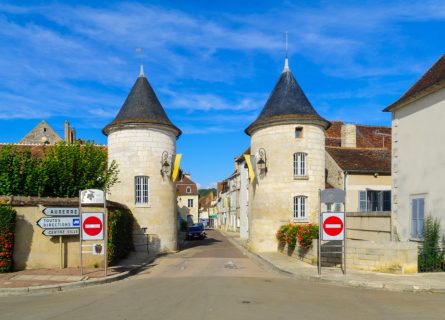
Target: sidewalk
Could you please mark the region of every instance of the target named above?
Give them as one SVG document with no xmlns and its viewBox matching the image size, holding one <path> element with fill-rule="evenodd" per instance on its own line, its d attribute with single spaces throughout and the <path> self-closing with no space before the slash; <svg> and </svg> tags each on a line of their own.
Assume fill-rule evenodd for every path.
<svg viewBox="0 0 445 320">
<path fill-rule="evenodd" d="M 322 268 L 322 273 L 319 277 L 317 267 L 306 263 L 278 252 L 249 252 L 253 255 L 267 263 L 274 269 L 287 274 L 298 279 L 302 279 L 336 284 L 344 286 L 361 287 L 394 291 L 428 292 L 441 293 L 445 293 L 445 273 L 422 273 L 410 275 L 405 275 L 369 272 L 351 269 L 347 269 L 347 274 L 343 275 L 342 271 L 338 268 Z M 246 250 L 246 241 L 239 238 L 239 233 L 223 231 L 222 233 L 227 236 L 229 240 L 244 251 Z"/>
<path fill-rule="evenodd" d="M 11 295 L 21 295 L 31 293 L 38 293 L 62 291 L 77 288 L 113 282 L 125 278 L 134 273 L 144 269 L 149 268 L 154 259 L 154 255 L 131 253 L 129 257 L 121 261 L 116 265 L 107 269 L 107 278 L 104 277 L 104 268 L 99 268 L 95 269 L 91 268 L 84 268 L 83 276 L 80 276 L 80 268 L 50 269 L 36 269 L 26 270 L 8 273 L 0 273 L 0 296 Z"/>
</svg>

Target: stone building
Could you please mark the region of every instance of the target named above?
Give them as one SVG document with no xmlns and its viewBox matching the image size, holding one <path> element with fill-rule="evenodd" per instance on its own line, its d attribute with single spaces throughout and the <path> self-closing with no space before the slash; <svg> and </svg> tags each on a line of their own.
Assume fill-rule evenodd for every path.
<svg viewBox="0 0 445 320">
<path fill-rule="evenodd" d="M 20 140 L 19 144 L 53 144 L 63 140 L 46 121 L 43 120 L 27 134 Z"/>
<path fill-rule="evenodd" d="M 141 72 L 115 119 L 101 130 L 108 138 L 108 156 L 109 162 L 116 161 L 119 167 L 119 183 L 115 184 L 109 191 L 109 200 L 124 204 L 133 212 L 136 222 L 134 234 L 150 233 L 151 237 L 150 245 L 152 250 L 156 252 L 167 252 L 177 250 L 176 187 L 170 176 L 174 157 L 176 153 L 176 141 L 182 132 L 169 119 L 150 84 L 144 74 L 141 65 Z M 142 237 L 135 238 L 135 242 Z"/>
<path fill-rule="evenodd" d="M 198 222 L 198 189 L 196 183 L 192 181 L 189 173 L 183 173 L 180 180 L 176 182 L 177 190 L 177 202 L 178 214 L 181 220 L 187 221 L 190 225 Z"/>
<path fill-rule="evenodd" d="M 395 102 L 387 107 L 384 111 L 392 112 L 392 128 L 393 132 L 392 141 L 393 208 L 393 223 L 397 236 L 403 241 L 413 240 L 417 241 L 422 238 L 424 222 L 427 216 L 441 219 L 441 233 L 445 236 L 445 202 L 444 191 L 445 165 L 445 148 L 442 140 L 445 135 L 445 54 L 414 84 L 414 85 Z"/>
<path fill-rule="evenodd" d="M 37 145 L 41 144 L 46 145 L 51 145 L 64 140 L 69 144 L 73 144 L 76 140 L 76 132 L 74 128 L 71 128 L 69 122 L 66 120 L 64 124 L 64 139 L 62 139 L 50 125 L 45 121 L 43 120 L 35 127 L 20 140 L 19 144 L 30 145 Z"/>
<path fill-rule="evenodd" d="M 258 174 L 249 191 L 250 206 L 249 204 L 249 246 L 256 251 L 268 251 L 276 249 L 275 233 L 280 225 L 289 221 L 318 223 L 318 190 L 325 188 L 325 130 L 331 124 L 317 113 L 298 84 L 288 66 L 287 57 L 284 69 L 277 83 L 259 116 L 245 131 L 251 138 L 251 154 L 256 155 Z"/>
</svg>

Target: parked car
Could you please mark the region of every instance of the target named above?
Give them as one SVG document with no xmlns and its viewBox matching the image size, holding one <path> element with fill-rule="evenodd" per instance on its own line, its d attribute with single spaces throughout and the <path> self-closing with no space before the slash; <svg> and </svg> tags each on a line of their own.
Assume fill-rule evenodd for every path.
<svg viewBox="0 0 445 320">
<path fill-rule="evenodd" d="M 204 239 L 206 236 L 206 234 L 204 230 L 204 226 L 202 223 L 198 223 L 188 227 L 186 238 L 187 240 L 194 239 Z"/>
</svg>

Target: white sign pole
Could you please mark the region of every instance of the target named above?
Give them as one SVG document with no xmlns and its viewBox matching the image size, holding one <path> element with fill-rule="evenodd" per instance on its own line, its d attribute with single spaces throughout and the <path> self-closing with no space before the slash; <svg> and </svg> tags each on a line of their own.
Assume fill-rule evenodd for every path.
<svg viewBox="0 0 445 320">
<path fill-rule="evenodd" d="M 104 223 L 103 227 L 104 237 L 104 274 L 106 278 L 107 276 L 107 261 L 108 263 L 107 255 L 108 249 L 107 251 L 108 243 L 108 214 L 106 202 L 106 192 L 104 189 Z"/>
<path fill-rule="evenodd" d="M 79 242 L 80 260 L 80 275 L 83 276 L 83 266 L 82 247 L 82 230 L 80 230 L 79 235 Z M 82 212 L 81 207 L 82 209 L 81 194 L 81 190 L 79 190 L 79 212 L 81 220 L 81 223 L 80 228 L 82 228 Z"/>
</svg>

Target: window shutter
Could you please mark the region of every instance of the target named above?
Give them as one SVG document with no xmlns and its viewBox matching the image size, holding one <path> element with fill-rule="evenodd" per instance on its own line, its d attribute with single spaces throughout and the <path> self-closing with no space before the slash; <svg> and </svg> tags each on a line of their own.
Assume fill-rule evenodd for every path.
<svg viewBox="0 0 445 320">
<path fill-rule="evenodd" d="M 365 191 L 359 191 L 359 211 L 362 212 L 366 212 L 367 210 L 367 192 Z"/>
</svg>

